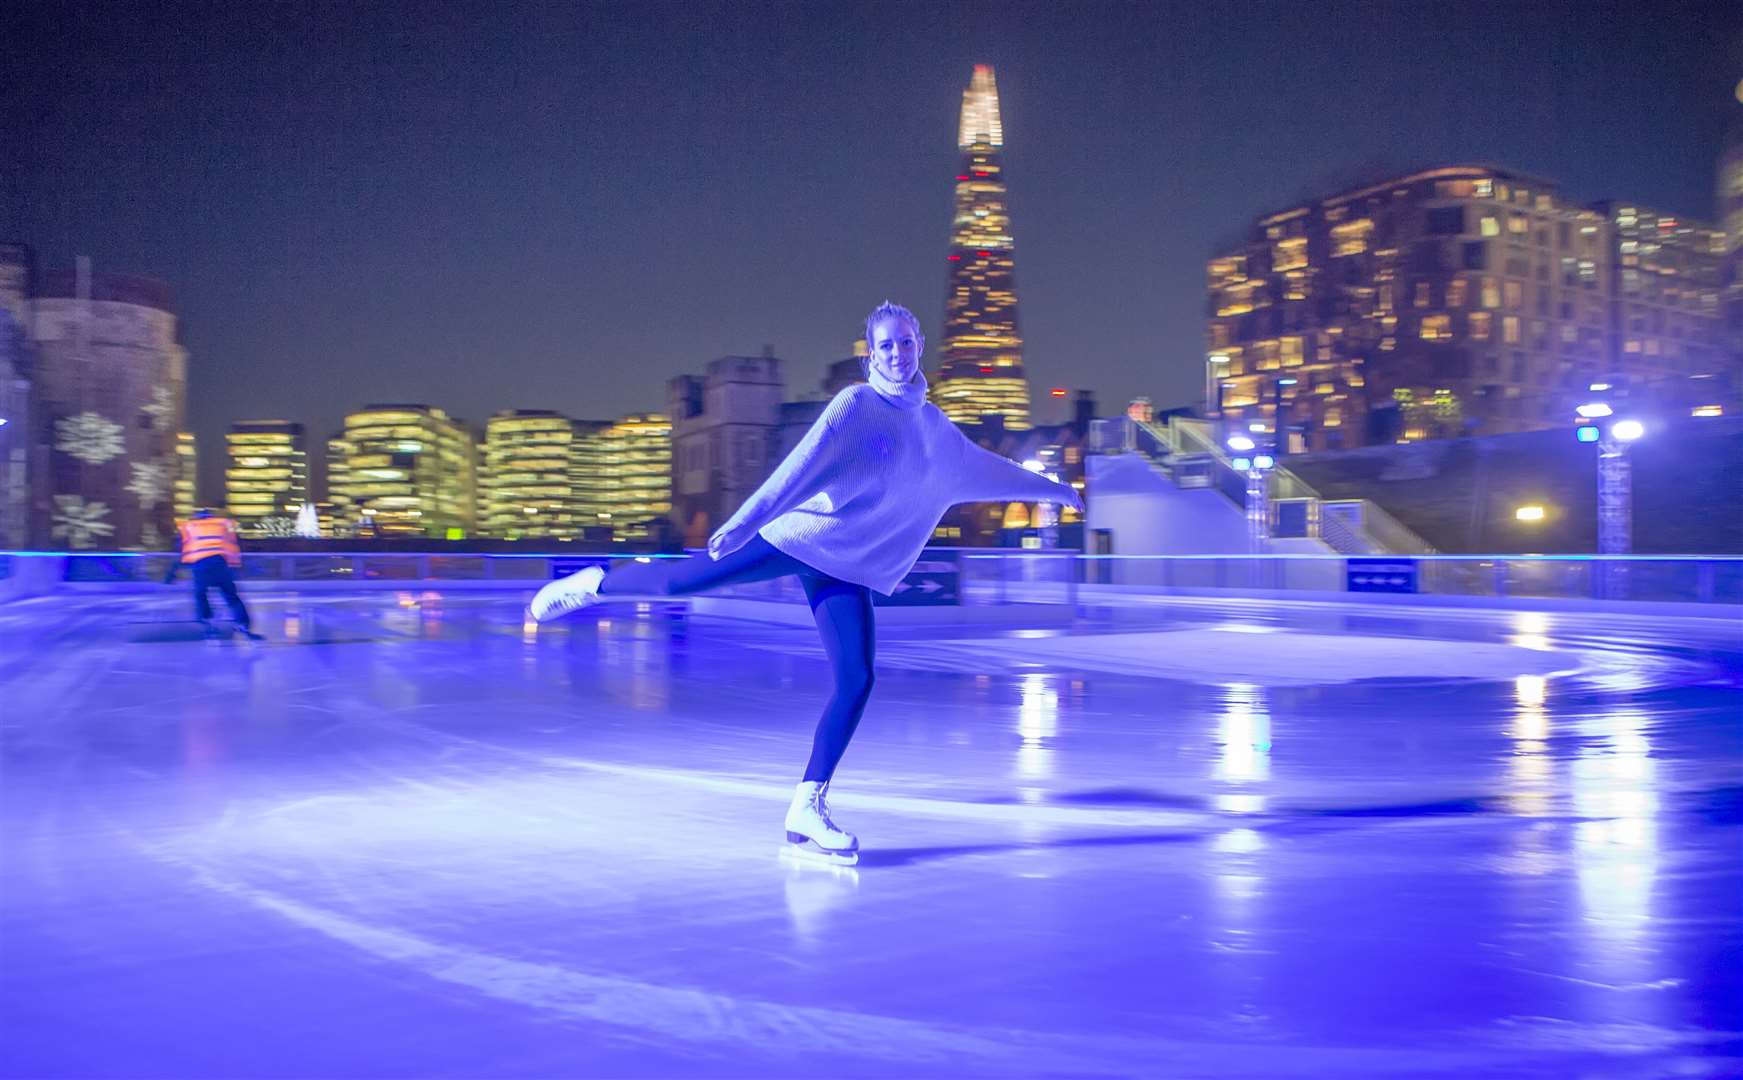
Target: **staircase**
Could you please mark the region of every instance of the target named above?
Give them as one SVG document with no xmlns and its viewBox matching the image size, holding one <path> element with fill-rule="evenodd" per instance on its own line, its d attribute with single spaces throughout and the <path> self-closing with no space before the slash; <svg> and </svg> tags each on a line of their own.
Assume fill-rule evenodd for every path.
<svg viewBox="0 0 1743 1080">
<path fill-rule="evenodd" d="M 1281 540 L 1296 538 L 1319 541 L 1337 553 L 1349 555 L 1400 554 L 1434 554 L 1437 550 L 1370 500 L 1327 500 L 1287 468 L 1279 466 L 1269 471 L 1269 490 L 1272 510 L 1271 537 Z M 1137 454 L 1146 459 L 1153 470 L 1181 489 L 1214 489 L 1239 509 L 1245 506 L 1246 478 L 1231 462 L 1210 421 L 1173 417 L 1161 424 L 1124 417 L 1093 422 L 1086 450 L 1092 454 Z"/>
</svg>

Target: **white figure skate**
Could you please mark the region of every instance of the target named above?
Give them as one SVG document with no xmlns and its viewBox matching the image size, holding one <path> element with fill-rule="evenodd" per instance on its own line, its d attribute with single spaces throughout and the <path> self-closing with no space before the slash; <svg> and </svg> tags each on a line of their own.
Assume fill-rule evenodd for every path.
<svg viewBox="0 0 1743 1080">
<path fill-rule="evenodd" d="M 546 584 L 538 591 L 528 607 L 528 613 L 535 622 L 545 623 L 597 602 L 599 585 L 606 574 L 601 567 L 592 566 Z"/>
<path fill-rule="evenodd" d="M 858 840 L 854 835 L 838 828 L 830 818 L 826 800 L 828 782 L 808 782 L 798 784 L 785 819 L 786 837 L 790 853 L 836 865 L 851 866 L 858 863 Z"/>
</svg>

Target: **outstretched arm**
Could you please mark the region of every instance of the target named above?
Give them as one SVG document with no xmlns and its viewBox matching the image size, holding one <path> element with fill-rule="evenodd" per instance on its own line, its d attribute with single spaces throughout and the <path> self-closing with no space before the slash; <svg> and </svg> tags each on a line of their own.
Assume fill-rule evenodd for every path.
<svg viewBox="0 0 1743 1080">
<path fill-rule="evenodd" d="M 843 452 L 835 426 L 846 411 L 851 400 L 844 395 L 831 402 L 800 442 L 763 483 L 711 537 L 708 546 L 709 554 L 717 560 L 742 547 L 766 524 L 817 494 L 830 470 Z"/>
<path fill-rule="evenodd" d="M 1080 511 L 1084 508 L 1081 498 L 1074 488 L 1027 469 L 1012 460 L 978 446 L 964 436 L 960 441 L 962 453 L 962 489 L 955 502 L 1009 501 L 1061 503 Z"/>
</svg>

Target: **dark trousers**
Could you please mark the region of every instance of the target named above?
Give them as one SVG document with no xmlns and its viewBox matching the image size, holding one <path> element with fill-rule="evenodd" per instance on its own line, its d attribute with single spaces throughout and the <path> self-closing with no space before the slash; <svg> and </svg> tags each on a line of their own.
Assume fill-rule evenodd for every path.
<svg viewBox="0 0 1743 1080">
<path fill-rule="evenodd" d="M 210 620 L 214 612 L 209 601 L 208 590 L 215 587 L 220 591 L 237 625 L 245 629 L 251 627 L 249 614 L 239 595 L 231 569 L 222 554 L 208 556 L 193 563 L 191 567 L 197 617 L 203 621 Z"/>
<path fill-rule="evenodd" d="M 716 562 L 705 553 L 681 561 L 659 560 L 649 563 L 623 562 L 612 569 L 601 583 L 600 595 L 687 595 L 729 585 L 797 575 L 802 583 L 833 672 L 834 689 L 820 719 L 803 780 L 828 782 L 844 753 L 861 718 L 873 687 L 874 633 L 873 610 L 870 589 L 823 574 L 802 561 L 785 554 L 758 536 L 734 553 Z"/>
</svg>

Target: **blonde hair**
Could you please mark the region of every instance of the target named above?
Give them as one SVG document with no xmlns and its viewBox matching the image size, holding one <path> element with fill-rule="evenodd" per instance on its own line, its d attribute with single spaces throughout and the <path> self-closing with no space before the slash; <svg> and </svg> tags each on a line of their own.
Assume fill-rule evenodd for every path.
<svg viewBox="0 0 1743 1080">
<path fill-rule="evenodd" d="M 865 322 L 865 340 L 869 351 L 873 346 L 872 337 L 875 324 L 882 320 L 894 318 L 904 319 L 913 330 L 916 337 L 923 341 L 924 337 L 917 319 L 911 311 L 903 306 L 886 300 L 871 312 Z"/>
</svg>

